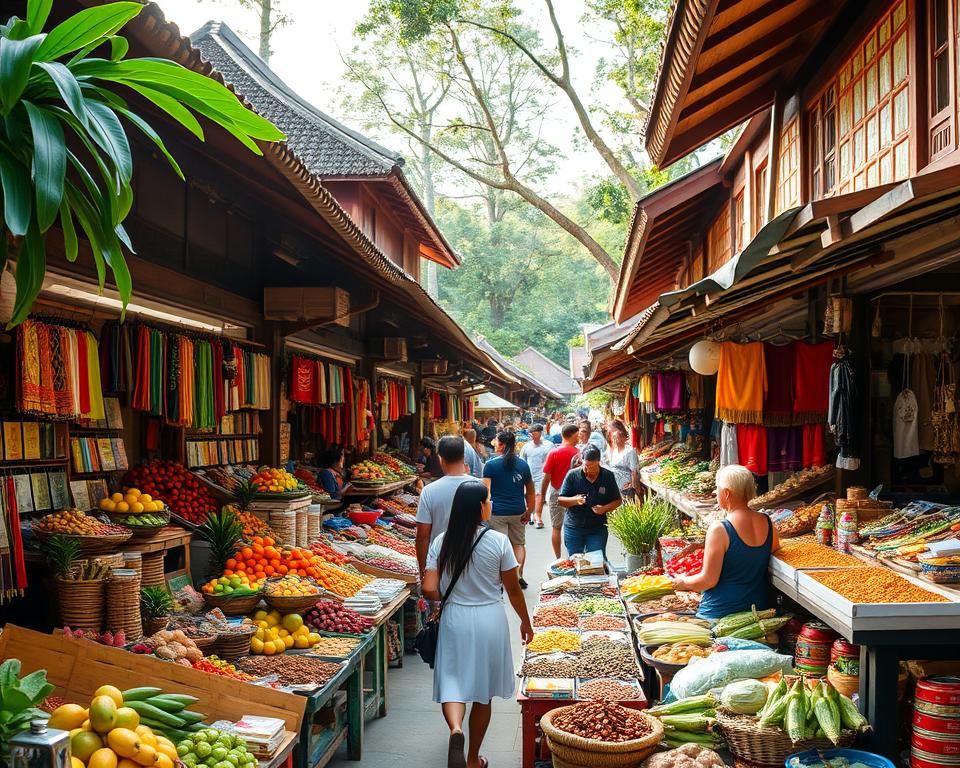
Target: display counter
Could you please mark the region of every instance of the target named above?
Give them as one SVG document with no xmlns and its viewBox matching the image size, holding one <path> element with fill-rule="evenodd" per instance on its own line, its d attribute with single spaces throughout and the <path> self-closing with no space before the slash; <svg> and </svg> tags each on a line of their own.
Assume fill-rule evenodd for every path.
<svg viewBox="0 0 960 768">
<path fill-rule="evenodd" d="M 685 496 L 680 492 L 655 483 L 649 473 L 641 472 L 640 477 L 642 484 L 653 492 L 661 496 L 675 507 L 683 514 L 696 522 L 702 517 L 711 513 L 716 510 L 715 502 L 696 501 Z"/>
</svg>

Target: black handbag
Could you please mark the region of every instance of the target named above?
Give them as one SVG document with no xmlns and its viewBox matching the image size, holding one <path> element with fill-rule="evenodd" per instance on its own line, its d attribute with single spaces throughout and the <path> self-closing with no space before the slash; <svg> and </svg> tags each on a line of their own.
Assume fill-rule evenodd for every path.
<svg viewBox="0 0 960 768">
<path fill-rule="evenodd" d="M 482 538 L 490 528 L 484 527 L 480 534 L 476 539 L 464 564 L 454 575 L 446 591 L 442 596 L 441 604 L 436 616 L 427 621 L 424 627 L 418 634 L 415 640 L 415 648 L 421 659 L 433 669 L 439 640 L 440 620 L 444 604 L 451 594 L 464 569 L 471 559 L 474 551 Z"/>
</svg>

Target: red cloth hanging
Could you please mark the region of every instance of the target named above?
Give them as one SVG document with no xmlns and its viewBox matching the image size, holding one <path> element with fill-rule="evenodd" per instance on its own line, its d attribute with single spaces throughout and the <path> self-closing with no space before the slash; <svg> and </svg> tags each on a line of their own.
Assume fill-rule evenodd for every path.
<svg viewBox="0 0 960 768">
<path fill-rule="evenodd" d="M 90 414 L 90 389 L 87 344 L 87 334 L 81 330 L 76 333 L 77 342 L 78 364 L 78 395 L 80 414 Z"/>
<path fill-rule="evenodd" d="M 796 357 L 795 377 L 796 393 L 793 410 L 799 423 L 814 423 L 825 422 L 829 403 L 829 379 L 833 358 L 834 342 L 828 341 L 819 344 L 795 343 Z"/>
<path fill-rule="evenodd" d="M 802 457 L 803 468 L 817 467 L 825 464 L 824 433 L 824 424 L 803 424 Z"/>
<path fill-rule="evenodd" d="M 223 349 L 222 344 L 218 341 L 213 341 L 212 346 L 213 386 L 214 414 L 219 429 L 226 411 L 224 392 L 223 359 Z"/>
<path fill-rule="evenodd" d="M 766 475 L 768 456 L 766 428 L 760 425 L 748 424 L 738 424 L 737 429 L 737 442 L 739 463 L 747 468 L 756 475 Z"/>
<path fill-rule="evenodd" d="M 315 366 L 313 361 L 295 355 L 290 361 L 289 394 L 290 400 L 295 403 L 306 404 L 315 404 Z"/>
<path fill-rule="evenodd" d="M 137 410 L 150 411 L 150 367 L 149 332 L 146 327 L 140 326 L 136 331 L 135 347 L 134 380 L 132 407 Z"/>
<path fill-rule="evenodd" d="M 13 476 L 7 476 L 6 481 L 7 486 L 8 518 L 10 527 L 11 549 L 14 562 L 14 572 L 16 589 L 22 592 L 27 588 L 27 578 L 19 512 L 16 500 L 16 491 Z"/>
</svg>

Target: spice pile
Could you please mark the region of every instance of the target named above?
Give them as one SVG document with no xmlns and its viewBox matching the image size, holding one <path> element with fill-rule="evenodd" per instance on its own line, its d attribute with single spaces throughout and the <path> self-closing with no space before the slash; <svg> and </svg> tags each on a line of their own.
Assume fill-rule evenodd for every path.
<svg viewBox="0 0 960 768">
<path fill-rule="evenodd" d="M 579 677 L 605 677 L 619 679 L 635 679 L 639 676 L 634 650 L 624 644 L 611 641 L 605 643 L 593 645 L 590 650 L 585 652 L 579 657 L 577 671 Z"/>
<path fill-rule="evenodd" d="M 552 724 L 559 730 L 584 738 L 616 743 L 640 739 L 651 734 L 653 729 L 645 716 L 640 713 L 618 705 L 605 702 L 578 703 L 553 718 Z"/>
<path fill-rule="evenodd" d="M 358 646 L 359 640 L 355 638 L 339 637 L 323 637 L 312 647 L 311 652 L 316 655 L 342 658 L 349 656 L 352 651 Z"/>
<path fill-rule="evenodd" d="M 626 701 L 638 700 L 640 695 L 639 689 L 634 685 L 621 681 L 609 679 L 599 679 L 581 683 L 578 687 L 577 692 L 578 698 L 587 700 Z"/>
<path fill-rule="evenodd" d="M 811 541 L 802 539 L 784 540 L 780 549 L 772 556 L 793 568 L 839 568 L 862 567 L 861 561 L 854 557 L 839 552 L 833 549 Z"/>
<path fill-rule="evenodd" d="M 808 574 L 813 578 L 838 594 L 854 603 L 916 603 L 949 602 L 947 598 L 916 586 L 890 570 L 880 567 L 865 567 L 828 571 L 818 571 Z"/>
<path fill-rule="evenodd" d="M 294 655 L 290 656 L 248 656 L 237 660 L 237 666 L 243 671 L 259 677 L 276 674 L 281 685 L 322 685 L 329 681 L 341 668 L 340 664 L 312 659 L 304 655 Z"/>
<path fill-rule="evenodd" d="M 579 628 L 586 631 L 601 630 L 625 631 L 627 627 L 622 617 L 602 614 L 594 614 L 580 618 L 579 623 Z"/>
<path fill-rule="evenodd" d="M 536 627 L 562 627 L 575 628 L 578 626 L 579 616 L 576 608 L 570 604 L 558 604 L 554 605 L 548 605 L 538 608 L 533 617 L 533 625 Z"/>
<path fill-rule="evenodd" d="M 557 651 L 577 652 L 581 650 L 581 643 L 579 635 L 569 631 L 551 629 L 544 632 L 536 633 L 527 647 L 530 652 L 545 653 Z"/>
<path fill-rule="evenodd" d="M 521 674 L 525 676 L 547 678 L 571 678 L 577 675 L 577 658 L 567 655 L 557 655 L 555 656 L 536 656 L 527 658 L 522 665 Z"/>
<path fill-rule="evenodd" d="M 657 614 L 667 612 L 683 613 L 688 612 L 695 612 L 699 609 L 700 597 L 698 593 L 685 591 L 665 596 L 655 600 L 650 600 L 636 605 L 636 611 L 640 614 Z"/>
</svg>

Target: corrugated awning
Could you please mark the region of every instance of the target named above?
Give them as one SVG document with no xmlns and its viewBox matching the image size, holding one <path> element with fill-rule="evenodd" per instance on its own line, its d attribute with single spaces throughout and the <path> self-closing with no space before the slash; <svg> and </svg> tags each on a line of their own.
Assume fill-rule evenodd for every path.
<svg viewBox="0 0 960 768">
<path fill-rule="evenodd" d="M 475 404 L 475 410 L 520 410 L 520 408 L 512 403 L 490 392 L 485 392 L 476 397 Z"/>
</svg>

